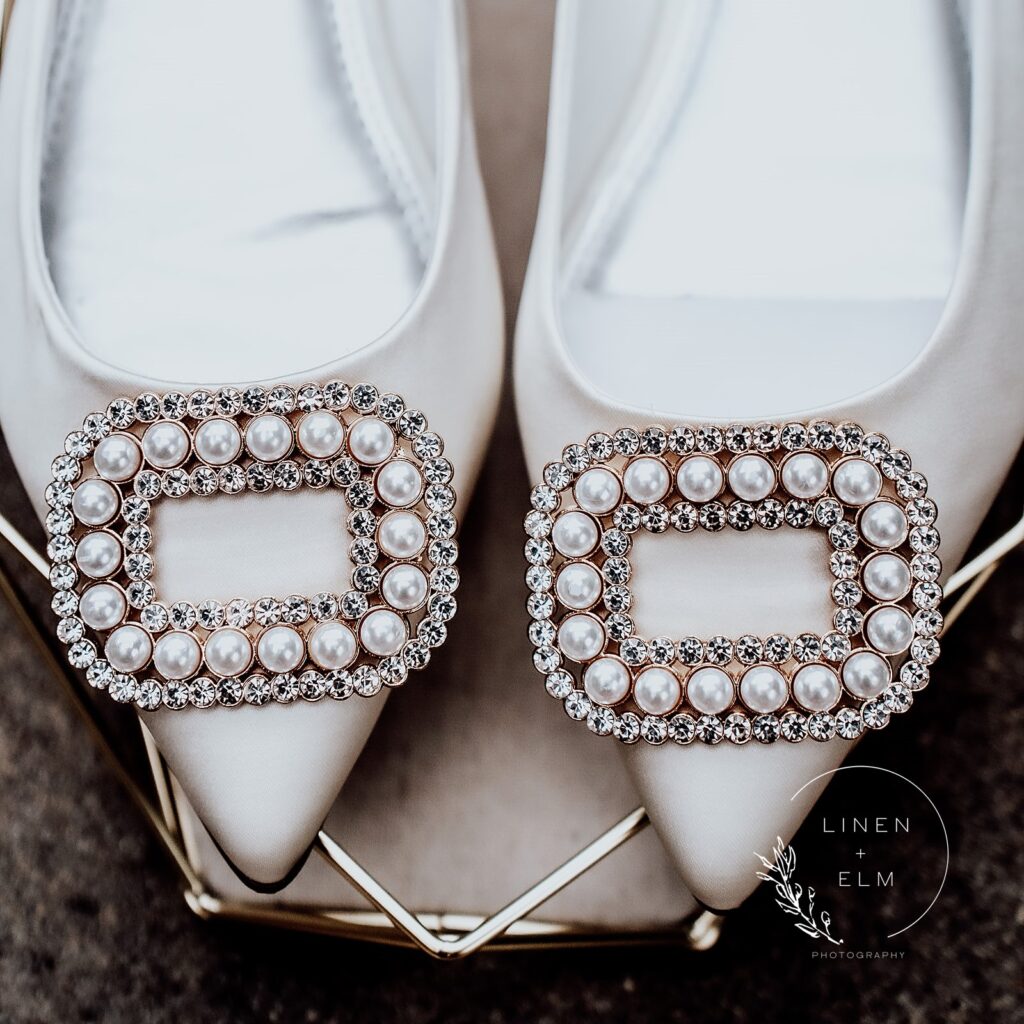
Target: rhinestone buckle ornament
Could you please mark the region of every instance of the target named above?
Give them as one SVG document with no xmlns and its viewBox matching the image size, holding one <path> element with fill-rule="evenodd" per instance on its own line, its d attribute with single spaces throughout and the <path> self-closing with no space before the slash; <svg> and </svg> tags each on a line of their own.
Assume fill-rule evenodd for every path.
<svg viewBox="0 0 1024 1024">
<path fill-rule="evenodd" d="M 369 697 L 404 682 L 447 638 L 447 623 L 456 612 L 457 552 L 453 470 L 440 435 L 428 430 L 426 418 L 396 394 L 382 393 L 372 384 L 331 383 L 233 388 L 119 398 L 68 435 L 45 493 L 52 605 L 70 664 L 116 701 L 144 709 L 229 706 Z M 341 489 L 346 502 L 352 572 L 347 591 L 166 605 L 159 599 L 151 513 L 156 502 L 297 489 Z"/>
<path fill-rule="evenodd" d="M 534 665 L 570 718 L 583 722 L 597 735 L 617 737 L 621 742 L 730 743 L 855 739 L 866 729 L 879 729 L 912 704 L 914 693 L 927 685 L 943 625 L 935 504 L 927 495 L 927 480 L 912 468 L 910 457 L 880 433 L 867 433 L 855 423 L 801 423 L 632 429 L 594 433 L 582 444 L 569 444 L 531 492 L 531 510 L 525 518 L 529 629 Z M 825 634 L 643 638 L 634 630 L 629 553 L 634 534 L 784 528 L 825 530 L 829 543 L 833 629 Z"/>
</svg>

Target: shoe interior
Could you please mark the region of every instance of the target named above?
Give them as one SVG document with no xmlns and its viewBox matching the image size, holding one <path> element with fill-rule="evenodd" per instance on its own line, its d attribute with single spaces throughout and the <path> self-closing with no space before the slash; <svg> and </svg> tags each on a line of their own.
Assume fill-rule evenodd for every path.
<svg viewBox="0 0 1024 1024">
<path fill-rule="evenodd" d="M 601 0 L 578 17 L 572 76 L 561 311 L 565 335 L 578 368 L 598 389 L 623 402 L 693 416 L 752 418 L 799 411 L 850 397 L 885 381 L 912 361 L 932 335 L 954 274 L 964 202 L 967 144 L 966 84 L 961 27 L 953 9 L 935 0 L 786 0 L 761 5 L 735 0 L 650 0 L 628 5 Z"/>
<path fill-rule="evenodd" d="M 269 2 L 177 0 L 68 0 L 61 5 L 58 46 L 51 69 L 42 191 L 43 240 L 57 292 L 84 347 L 117 368 L 171 380 L 215 382 L 270 378 L 318 366 L 372 342 L 398 320 L 415 296 L 431 247 L 434 222 L 434 4 L 359 0 L 273 0 Z"/>
</svg>

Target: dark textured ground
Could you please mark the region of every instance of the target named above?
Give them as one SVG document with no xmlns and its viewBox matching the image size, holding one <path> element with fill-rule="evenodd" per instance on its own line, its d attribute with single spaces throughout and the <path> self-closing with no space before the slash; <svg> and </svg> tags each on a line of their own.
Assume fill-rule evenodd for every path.
<svg viewBox="0 0 1024 1024">
<path fill-rule="evenodd" d="M 1023 1020 L 1022 901 L 1021 688 L 1024 659 L 1024 559 L 1018 554 L 1007 563 L 948 637 L 939 680 L 905 722 L 870 739 L 858 749 L 858 759 L 905 773 L 924 784 L 949 824 L 953 860 L 945 892 L 927 919 L 905 938 L 906 959 L 898 963 L 851 961 L 814 965 L 803 937 L 782 924 L 767 892 L 760 892 L 733 916 L 718 947 L 695 956 L 673 949 L 479 956 L 468 962 L 440 966 L 419 955 L 263 930 L 200 923 L 186 910 L 169 867 L 33 653 L 8 607 L 0 608 L 0 1022 L 220 1022 L 229 1020 L 406 1022 L 536 1022 L 750 1020 L 1011 1022 Z M 549 3 L 479 0 L 471 11 L 483 164 L 489 181 L 511 315 L 525 260 L 539 171 Z M 491 465 L 468 523 L 466 572 L 485 559 L 486 531 L 516 529 L 498 496 L 526 487 L 507 407 Z M 28 524 L 21 493 L 5 457 L 0 457 L 0 505 Z M 1022 505 L 1019 485 L 1000 501 L 993 526 L 1009 523 Z M 816 838 L 802 832 L 793 845 L 813 860 Z M 842 797 L 835 788 L 822 801 L 825 812 Z"/>
</svg>

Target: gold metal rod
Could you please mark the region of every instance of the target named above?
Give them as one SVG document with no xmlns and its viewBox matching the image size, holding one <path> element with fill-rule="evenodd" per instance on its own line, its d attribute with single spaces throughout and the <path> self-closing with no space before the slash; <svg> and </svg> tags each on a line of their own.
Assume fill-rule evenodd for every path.
<svg viewBox="0 0 1024 1024">
<path fill-rule="evenodd" d="M 10 522 L 6 517 L 0 514 L 0 534 L 22 558 L 45 579 L 49 581 L 49 565 L 45 558 L 37 552 L 35 548 Z"/>
<path fill-rule="evenodd" d="M 944 594 L 948 597 L 981 575 L 987 569 L 994 569 L 1003 558 L 1024 542 L 1024 516 L 1020 521 L 950 577 L 944 588 Z"/>
</svg>

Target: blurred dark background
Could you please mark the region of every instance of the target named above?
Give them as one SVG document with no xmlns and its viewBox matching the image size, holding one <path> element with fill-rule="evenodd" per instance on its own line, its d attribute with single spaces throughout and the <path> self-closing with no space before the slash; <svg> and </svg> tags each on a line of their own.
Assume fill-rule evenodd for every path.
<svg viewBox="0 0 1024 1024">
<path fill-rule="evenodd" d="M 765 887 L 730 917 L 718 946 L 703 955 L 672 948 L 480 955 L 466 962 L 439 965 L 417 954 L 262 929 L 200 922 L 185 908 L 173 872 L 36 655 L 11 609 L 0 601 L 0 662 L 3 666 L 0 746 L 0 1021 L 7 1022 L 267 1020 L 309 1022 L 538 1022 L 751 1020 L 962 1022 L 1024 1020 L 1022 853 L 1022 683 L 1024 659 L 1024 554 L 1009 558 L 947 638 L 938 680 L 907 719 L 861 743 L 852 760 L 886 767 L 923 783 L 948 825 L 953 859 L 944 893 L 927 918 L 895 946 L 906 954 L 902 961 L 812 961 L 807 941 L 786 923 Z M 503 268 L 510 331 L 528 252 L 540 176 L 553 3 L 548 0 L 470 0 L 472 53 L 481 156 Z M 481 564 L 484 545 L 519 549 L 519 504 L 504 499 L 527 488 L 508 396 L 464 538 L 465 573 Z M 26 530 L 37 530 L 5 451 L 0 450 L 0 506 Z M 1023 500 L 1020 465 L 985 529 L 1005 528 L 1019 515 Z M 810 869 L 830 856 L 816 827 L 805 827 L 793 843 Z M 819 804 L 821 814 L 842 814 L 850 792 L 834 785 Z M 27 574 L 18 574 L 28 590 L 40 591 Z M 934 857 L 932 836 L 921 852 Z"/>
</svg>

